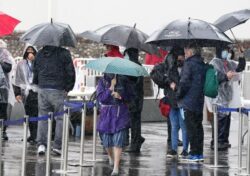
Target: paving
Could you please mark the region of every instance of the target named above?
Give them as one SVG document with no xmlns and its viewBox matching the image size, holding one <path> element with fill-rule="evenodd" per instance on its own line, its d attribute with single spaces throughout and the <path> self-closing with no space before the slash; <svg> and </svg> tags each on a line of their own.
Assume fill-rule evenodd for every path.
<svg viewBox="0 0 250 176">
<path fill-rule="evenodd" d="M 140 154 L 123 153 L 122 156 L 120 171 L 120 175 L 135 176 L 217 176 L 232 176 L 238 173 L 237 167 L 238 147 L 238 121 L 237 117 L 233 117 L 231 122 L 230 141 L 232 147 L 225 151 L 219 151 L 219 164 L 227 167 L 223 168 L 212 169 L 208 166 L 213 165 L 214 153 L 210 148 L 211 132 L 211 127 L 208 123 L 204 125 L 205 136 L 204 147 L 204 153 L 205 159 L 204 163 L 197 163 L 183 162 L 176 160 L 166 158 L 167 148 L 167 126 L 166 122 L 151 123 L 142 123 L 142 133 L 146 140 L 142 147 Z M 23 130 L 22 126 L 10 126 L 8 129 L 9 141 L 3 143 L 3 151 L 0 176 L 20 176 L 22 164 L 21 160 L 23 143 L 22 142 Z M 97 160 L 93 167 L 76 167 L 70 165 L 79 163 L 80 149 L 80 138 L 72 137 L 71 135 L 69 145 L 69 162 L 68 170 L 72 172 L 72 173 L 66 175 L 85 176 L 108 176 L 111 174 L 112 170 L 108 163 L 108 158 L 103 149 L 98 138 L 97 147 L 97 152 L 96 156 Z M 36 151 L 36 147 L 28 144 L 27 160 L 26 165 L 26 176 L 45 176 L 46 165 L 45 158 L 37 155 Z M 86 136 L 84 151 L 84 158 L 87 160 L 92 160 L 92 136 Z M 52 156 L 51 171 L 51 176 L 64 175 L 62 174 L 53 173 L 56 170 L 60 170 L 61 164 L 60 166 L 61 161 L 59 157 Z M 243 166 L 246 167 L 246 155 L 247 139 L 245 136 L 245 141 L 243 147 Z M 91 164 L 93 162 L 85 161 L 85 164 Z M 248 126 L 244 124 L 244 132 Z M 178 153 L 182 151 L 180 147 Z"/>
</svg>

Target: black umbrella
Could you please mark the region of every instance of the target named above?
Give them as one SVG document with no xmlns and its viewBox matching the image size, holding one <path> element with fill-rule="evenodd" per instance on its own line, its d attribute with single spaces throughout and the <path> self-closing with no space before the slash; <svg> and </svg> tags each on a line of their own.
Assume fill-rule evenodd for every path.
<svg viewBox="0 0 250 176">
<path fill-rule="evenodd" d="M 232 42 L 227 35 L 220 31 L 218 28 L 211 24 L 207 22 L 201 20 L 195 19 L 190 19 L 190 18 L 187 20 L 176 20 L 172 22 L 155 32 L 147 39 L 146 43 L 150 43 L 155 44 L 159 46 L 171 46 L 175 45 L 182 46 L 186 46 L 188 43 L 193 42 L 197 43 L 198 46 L 205 47 L 211 47 L 219 45 L 227 45 L 231 43 Z"/>
<path fill-rule="evenodd" d="M 246 22 L 250 17 L 250 10 L 248 9 L 244 9 L 246 10 L 242 10 L 229 13 L 222 16 L 214 22 L 214 25 L 220 29 L 220 30 L 224 32 L 238 25 Z"/>
<path fill-rule="evenodd" d="M 43 46 L 47 45 L 54 46 L 68 46 L 75 47 L 77 42 L 76 39 L 75 35 L 71 28 L 68 24 L 60 23 L 55 23 L 51 21 L 51 23 L 45 23 L 39 24 L 33 27 L 21 36 L 20 40 L 24 42 L 26 42 L 32 45 L 39 46 Z"/>
<path fill-rule="evenodd" d="M 114 45 L 119 46 L 123 46 L 127 48 L 136 48 L 152 54 L 154 54 L 158 53 L 158 49 L 155 47 L 149 44 L 147 44 L 143 43 L 147 40 L 148 36 L 148 35 L 137 29 L 138 28 L 122 25 L 114 24 L 110 24 L 105 26 L 104 26 L 94 31 L 89 31 L 83 32 L 83 33 L 79 35 L 87 39 L 100 43 Z"/>
</svg>

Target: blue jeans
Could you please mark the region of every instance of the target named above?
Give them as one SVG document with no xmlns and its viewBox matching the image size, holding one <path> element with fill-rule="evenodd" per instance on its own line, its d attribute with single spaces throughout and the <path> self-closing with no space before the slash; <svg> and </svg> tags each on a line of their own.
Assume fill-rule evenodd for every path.
<svg viewBox="0 0 250 176">
<path fill-rule="evenodd" d="M 171 126 L 171 139 L 172 149 L 176 151 L 177 151 L 178 143 L 178 134 L 180 127 L 182 131 L 183 149 L 183 150 L 187 151 L 188 149 L 188 141 L 186 125 L 185 124 L 182 116 L 181 109 L 179 108 L 171 108 L 169 118 L 170 116 Z"/>
<path fill-rule="evenodd" d="M 48 115 L 49 112 L 55 112 L 53 113 L 63 112 L 64 108 L 64 100 L 65 94 L 63 90 L 42 89 L 41 88 L 38 92 L 38 102 L 39 116 Z M 40 121 L 38 122 L 37 141 L 38 145 L 43 145 L 47 146 L 48 123 L 48 121 L 47 120 L 45 121 Z M 53 148 L 60 149 L 61 149 L 62 140 L 63 122 L 63 118 L 64 117 L 60 116 L 55 118 L 56 121 L 55 136 Z"/>
</svg>

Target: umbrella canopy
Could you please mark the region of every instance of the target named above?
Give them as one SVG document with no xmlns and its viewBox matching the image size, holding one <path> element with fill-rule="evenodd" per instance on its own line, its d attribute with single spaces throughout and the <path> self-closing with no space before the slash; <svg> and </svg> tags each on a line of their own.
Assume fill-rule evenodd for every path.
<svg viewBox="0 0 250 176">
<path fill-rule="evenodd" d="M 246 22 L 250 17 L 250 11 L 249 9 L 245 9 L 243 10 L 237 11 L 226 14 L 222 16 L 214 22 L 214 25 L 220 29 L 220 30 L 224 32 L 238 25 Z"/>
<path fill-rule="evenodd" d="M 123 75 L 134 76 L 138 77 L 139 76 L 148 76 L 148 73 L 145 69 L 145 68 L 127 59 L 123 59 L 116 57 L 104 57 L 96 60 L 92 61 L 90 61 L 87 65 L 86 63 L 86 68 L 92 69 L 101 72 L 106 73 L 110 73 Z"/>
<path fill-rule="evenodd" d="M 227 45 L 231 43 L 233 43 L 232 42 L 227 35 L 220 31 L 218 28 L 211 24 L 207 22 L 201 20 L 195 19 L 190 19 L 186 20 L 176 20 L 172 22 L 160 29 L 155 32 L 150 36 L 146 42 L 146 43 L 150 43 L 155 44 L 161 46 L 171 46 L 175 45 L 182 46 L 186 46 L 188 43 L 193 42 L 197 43 L 198 46 L 205 47 L 212 47 L 218 45 Z"/>
<path fill-rule="evenodd" d="M 16 25 L 20 23 L 20 21 L 2 12 L 0 12 L 0 36 L 2 36 L 6 35 L 11 34 L 16 26 Z"/>
<path fill-rule="evenodd" d="M 113 45 L 126 47 L 127 48 L 136 48 L 143 51 L 153 54 L 157 54 L 158 52 L 157 48 L 149 44 L 145 44 L 144 42 L 146 41 L 149 36 L 136 28 L 124 25 L 113 24 L 109 24 L 109 25 L 104 26 L 94 31 L 88 31 L 84 32 L 79 36 L 81 36 L 87 39 L 100 43 Z"/>
<path fill-rule="evenodd" d="M 39 46 L 44 46 L 48 45 L 53 46 L 68 46 L 75 47 L 77 42 L 76 39 L 75 35 L 71 28 L 68 24 L 50 22 L 52 23 L 45 23 L 39 24 L 33 27 L 21 36 L 20 40 L 24 42 L 26 42 L 32 45 Z"/>
</svg>

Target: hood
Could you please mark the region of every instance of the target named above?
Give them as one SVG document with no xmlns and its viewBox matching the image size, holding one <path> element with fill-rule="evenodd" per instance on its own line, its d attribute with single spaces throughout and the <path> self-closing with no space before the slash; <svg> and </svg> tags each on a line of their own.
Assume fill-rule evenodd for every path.
<svg viewBox="0 0 250 176">
<path fill-rule="evenodd" d="M 23 59 L 26 59 L 28 55 L 28 52 L 27 52 L 29 48 L 32 48 L 34 51 L 34 57 L 36 55 L 37 51 L 36 47 L 30 45 L 26 45 L 25 50 L 24 48 Z"/>
<path fill-rule="evenodd" d="M 123 55 L 120 53 L 119 48 L 118 46 L 110 45 L 111 49 L 106 53 L 105 54 L 106 57 L 118 57 L 123 58 Z"/>
<path fill-rule="evenodd" d="M 41 52 L 43 56 L 48 57 L 53 54 L 54 54 L 55 51 L 56 53 L 57 49 L 61 48 L 60 47 L 52 46 L 45 46 L 42 48 L 42 52 Z"/>
<path fill-rule="evenodd" d="M 129 60 L 135 63 L 140 64 L 139 59 L 139 50 L 135 48 L 129 48 L 130 49 L 126 49 L 124 52 L 124 56 L 125 55 L 127 54 L 129 56 Z"/>
</svg>

